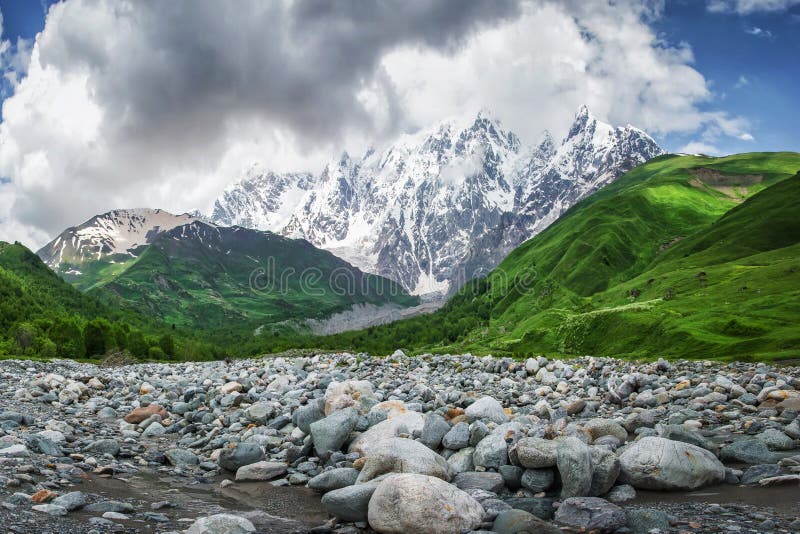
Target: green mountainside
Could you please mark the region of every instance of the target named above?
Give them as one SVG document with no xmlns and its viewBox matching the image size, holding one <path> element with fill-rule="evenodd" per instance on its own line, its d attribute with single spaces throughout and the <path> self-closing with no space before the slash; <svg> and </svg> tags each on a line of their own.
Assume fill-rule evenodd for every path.
<svg viewBox="0 0 800 534">
<path fill-rule="evenodd" d="M 519 355 L 537 352 L 571 355 L 580 354 L 638 357 L 792 358 L 800 352 L 800 237 L 800 153 L 750 153 L 721 158 L 694 156 L 663 156 L 647 162 L 573 207 L 550 227 L 512 252 L 486 279 L 472 281 L 435 314 L 356 332 L 302 341 L 307 345 L 387 352 L 399 346 L 410 350 L 461 351 Z"/>
<path fill-rule="evenodd" d="M 99 356 L 116 349 L 125 350 L 138 357 L 170 358 L 178 355 L 176 341 L 171 330 L 140 315 L 112 309 L 91 296 L 82 293 L 65 282 L 41 261 L 39 257 L 21 244 L 0 242 L 0 356 L 24 356 L 80 358 Z M 196 357 L 215 357 L 208 345 L 181 343 L 185 355 Z"/>
<path fill-rule="evenodd" d="M 174 325 L 205 329 L 252 330 L 261 325 L 296 319 L 320 318 L 346 309 L 357 303 L 415 305 L 418 299 L 409 295 L 397 284 L 379 276 L 366 274 L 330 253 L 316 248 L 306 241 L 289 239 L 275 234 L 236 227 L 218 227 L 196 221 L 159 234 L 143 252 L 107 277 L 95 280 L 89 293 L 107 303 L 144 313 Z M 102 265 L 88 264 L 82 268 L 91 273 L 109 272 Z"/>
</svg>

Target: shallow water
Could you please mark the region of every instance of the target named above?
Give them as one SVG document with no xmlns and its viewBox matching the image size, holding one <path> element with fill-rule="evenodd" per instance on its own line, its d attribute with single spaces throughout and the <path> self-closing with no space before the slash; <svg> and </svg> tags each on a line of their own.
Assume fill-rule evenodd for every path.
<svg viewBox="0 0 800 534">
<path fill-rule="evenodd" d="M 637 490 L 637 498 L 625 504 L 645 504 L 652 505 L 662 503 L 677 503 L 690 502 L 694 503 L 739 504 L 751 505 L 761 508 L 769 508 L 782 515 L 797 516 L 800 502 L 800 484 L 795 483 L 787 485 L 768 487 L 761 487 L 726 485 L 715 486 L 691 492 L 664 492 Z"/>
</svg>

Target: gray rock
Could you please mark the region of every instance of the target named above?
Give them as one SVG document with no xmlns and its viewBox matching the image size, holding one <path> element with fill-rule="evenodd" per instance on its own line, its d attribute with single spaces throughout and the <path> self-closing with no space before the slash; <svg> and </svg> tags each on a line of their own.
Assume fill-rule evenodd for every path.
<svg viewBox="0 0 800 534">
<path fill-rule="evenodd" d="M 67 515 L 67 511 L 64 507 L 50 503 L 44 504 L 36 505 L 32 506 L 32 510 L 40 512 L 46 513 L 53 516 L 63 516 Z"/>
<path fill-rule="evenodd" d="M 612 487 L 618 478 L 620 471 L 620 463 L 618 458 L 614 453 L 603 447 L 591 447 L 592 474 L 591 485 L 589 492 L 589 496 L 601 496 L 607 493 Z"/>
<path fill-rule="evenodd" d="M 185 534 L 248 534 L 256 531 L 255 526 L 248 520 L 242 517 L 230 514 L 218 514 L 197 519 L 185 532 Z"/>
<path fill-rule="evenodd" d="M 324 408 L 324 399 L 311 400 L 307 405 L 299 407 L 292 415 L 293 424 L 302 430 L 304 433 L 309 434 L 311 424 L 324 418 L 325 417 Z"/>
<path fill-rule="evenodd" d="M 508 464 L 508 445 L 506 441 L 505 431 L 500 427 L 493 432 L 485 437 L 477 444 L 473 457 L 474 465 L 483 467 L 496 469 L 503 465 Z"/>
<path fill-rule="evenodd" d="M 633 534 L 647 534 L 654 530 L 661 532 L 668 532 L 671 528 L 668 514 L 662 511 L 650 508 L 642 509 L 630 509 L 626 510 L 627 524 Z"/>
<path fill-rule="evenodd" d="M 490 432 L 487 426 L 481 421 L 476 421 L 469 426 L 470 432 L 469 443 L 467 444 L 471 447 L 475 447 L 483 438 L 487 436 Z"/>
<path fill-rule="evenodd" d="M 618 506 L 598 497 L 573 497 L 564 500 L 559 507 L 555 514 L 555 521 L 585 531 L 594 531 L 602 533 L 610 533 L 624 526 L 628 520 L 624 510 Z"/>
<path fill-rule="evenodd" d="M 781 451 L 794 449 L 796 445 L 793 439 L 784 433 L 774 428 L 770 428 L 755 436 L 756 439 L 765 443 L 770 450 L 776 450 Z"/>
<path fill-rule="evenodd" d="M 625 502 L 634 499 L 636 496 L 636 491 L 634 487 L 628 484 L 624 484 L 613 487 L 605 496 L 606 499 L 615 503 Z"/>
<path fill-rule="evenodd" d="M 470 422 L 481 420 L 493 422 L 500 424 L 508 421 L 508 417 L 503 409 L 502 405 L 497 400 L 492 397 L 484 396 L 467 407 L 465 411 L 465 415 Z"/>
<path fill-rule="evenodd" d="M 45 437 L 33 434 L 35 435 L 28 436 L 28 444 L 32 450 L 49 456 L 58 457 L 62 456 L 62 452 L 61 447 Z"/>
<path fill-rule="evenodd" d="M 554 507 L 554 499 L 547 497 L 542 498 L 522 497 L 510 497 L 503 500 L 514 509 L 520 509 L 532 514 L 541 519 L 548 520 L 553 519 L 555 510 Z"/>
<path fill-rule="evenodd" d="M 464 490 L 479 489 L 495 493 L 501 492 L 505 485 L 502 477 L 499 473 L 491 472 L 465 472 L 457 474 L 451 482 L 460 489 Z"/>
<path fill-rule="evenodd" d="M 326 511 L 331 515 L 343 521 L 356 522 L 367 520 L 368 506 L 371 498 L 379 483 L 378 481 L 371 482 L 349 486 L 329 491 L 322 497 L 321 502 Z"/>
<path fill-rule="evenodd" d="M 590 495 L 592 480 L 592 470 L 591 451 L 585 443 L 574 437 L 568 437 L 560 442 L 557 455 L 557 466 L 562 482 L 561 498 L 565 498 Z"/>
<path fill-rule="evenodd" d="M 561 534 L 561 530 L 530 513 L 519 509 L 511 509 L 513 510 L 504 511 L 497 515 L 492 525 L 492 532 L 499 534 Z"/>
<path fill-rule="evenodd" d="M 548 490 L 555 483 L 555 474 L 552 468 L 541 468 L 539 469 L 526 469 L 523 474 L 521 480 L 521 485 L 526 488 L 536 493 Z"/>
<path fill-rule="evenodd" d="M 411 439 L 401 438 L 392 438 L 381 442 L 370 449 L 366 456 L 366 460 L 358 477 L 358 483 L 366 482 L 386 473 L 411 473 L 428 475 L 446 480 L 450 480 L 448 464 L 445 459 L 420 443 Z"/>
<path fill-rule="evenodd" d="M 590 435 L 593 441 L 601 437 L 610 435 L 615 437 L 621 442 L 626 442 L 629 433 L 618 423 L 610 419 L 596 418 L 590 420 L 583 425 L 585 429 Z"/>
<path fill-rule="evenodd" d="M 255 463 L 264 460 L 265 455 L 260 445 L 253 443 L 238 443 L 233 447 L 224 449 L 219 456 L 218 463 L 220 467 L 234 473 L 243 466 Z"/>
<path fill-rule="evenodd" d="M 269 403 L 261 401 L 263 402 L 257 402 L 253 404 L 245 410 L 245 415 L 250 422 L 261 424 L 265 424 L 274 413 L 274 407 Z"/>
<path fill-rule="evenodd" d="M 781 467 L 776 464 L 765 464 L 761 465 L 754 465 L 748 468 L 741 476 L 740 483 L 745 485 L 756 484 L 763 479 L 778 476 L 781 472 Z"/>
<path fill-rule="evenodd" d="M 237 482 L 252 481 L 269 481 L 284 475 L 287 471 L 287 465 L 283 463 L 266 461 L 260 461 L 241 466 L 236 472 L 235 479 Z"/>
<path fill-rule="evenodd" d="M 553 467 L 557 465 L 558 447 L 558 442 L 551 440 L 547 440 L 540 438 L 523 438 L 516 443 L 510 448 L 509 453 L 513 463 L 520 465 L 527 468 L 538 468 Z"/>
<path fill-rule="evenodd" d="M 335 468 L 321 473 L 309 480 L 308 487 L 317 491 L 323 492 L 327 492 L 349 486 L 355 484 L 359 474 L 359 471 L 353 468 Z"/>
<path fill-rule="evenodd" d="M 438 478 L 419 474 L 402 474 L 389 477 L 380 483 L 369 501 L 368 512 L 368 522 L 371 527 L 382 534 L 406 534 L 410 532 L 424 532 L 434 534 L 459 533 L 476 529 L 483 519 L 484 510 L 481 504 L 468 494 L 454 486 Z"/>
<path fill-rule="evenodd" d="M 133 505 L 129 503 L 119 501 L 108 500 L 104 501 L 101 501 L 85 506 L 85 510 L 89 512 L 102 513 L 108 512 L 131 513 L 135 510 Z"/>
<path fill-rule="evenodd" d="M 459 450 L 468 446 L 470 439 L 470 432 L 469 425 L 464 422 L 459 422 L 451 428 L 449 430 L 442 438 L 442 444 L 445 448 L 453 450 Z"/>
<path fill-rule="evenodd" d="M 755 439 L 745 439 L 730 444 L 723 447 L 720 451 L 720 458 L 725 461 L 738 462 L 753 464 L 765 464 L 776 463 L 778 460 L 777 456 L 769 450 L 768 446 L 762 441 Z"/>
<path fill-rule="evenodd" d="M 620 480 L 637 488 L 656 490 L 690 490 L 722 482 L 725 477 L 725 468 L 713 454 L 706 450 L 693 445 L 657 437 L 645 437 L 628 446 L 620 456 Z"/>
<path fill-rule="evenodd" d="M 73 491 L 55 498 L 51 503 L 51 504 L 62 507 L 68 511 L 73 511 L 83 507 L 87 504 L 87 498 L 85 494 L 79 491 Z"/>
<path fill-rule="evenodd" d="M 164 454 L 169 463 L 174 466 L 178 466 L 197 465 L 199 462 L 199 458 L 193 453 L 185 449 L 176 449 L 168 449 Z"/>
<path fill-rule="evenodd" d="M 661 437 L 672 440 L 692 444 L 710 451 L 714 452 L 716 448 L 713 443 L 697 431 L 689 429 L 681 425 L 665 425 L 659 428 Z"/>
<path fill-rule="evenodd" d="M 441 416 L 435 414 L 431 414 L 426 417 L 419 441 L 431 449 L 436 450 L 441 444 L 443 438 L 451 428 L 449 423 Z"/>
<path fill-rule="evenodd" d="M 327 455 L 332 452 L 339 451 L 344 444 L 355 427 L 359 417 L 359 411 L 351 406 L 335 412 L 329 416 L 315 422 L 310 425 L 310 431 L 313 441 L 315 450 L 318 455 Z"/>
<path fill-rule="evenodd" d="M 474 467 L 473 457 L 474 453 L 474 448 L 468 447 L 458 451 L 450 456 L 447 461 L 451 474 L 454 475 L 463 472 L 472 471 Z"/>
<path fill-rule="evenodd" d="M 120 447 L 119 443 L 113 439 L 102 439 L 91 442 L 87 449 L 94 454 L 107 454 L 112 456 L 116 456 L 119 453 Z"/>
<path fill-rule="evenodd" d="M 525 470 L 518 466 L 510 465 L 506 465 L 498 467 L 498 471 L 501 475 L 505 484 L 510 490 L 515 491 L 521 487 L 522 483 L 522 477 Z"/>
</svg>

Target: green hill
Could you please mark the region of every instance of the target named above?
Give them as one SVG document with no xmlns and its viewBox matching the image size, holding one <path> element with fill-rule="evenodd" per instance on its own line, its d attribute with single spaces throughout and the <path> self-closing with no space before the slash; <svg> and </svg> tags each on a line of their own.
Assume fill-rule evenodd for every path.
<svg viewBox="0 0 800 534">
<path fill-rule="evenodd" d="M 176 356 L 175 341 L 170 330 L 157 324 L 142 316 L 109 308 L 97 299 L 82 293 L 65 282 L 41 261 L 39 257 L 21 244 L 0 242 L 0 356 L 27 356 L 80 358 L 99 356 L 113 349 L 127 349 L 137 356 L 158 358 Z M 196 357 L 201 353 L 194 351 Z"/>
<path fill-rule="evenodd" d="M 323 317 L 344 310 L 357 303 L 414 305 L 418 299 L 409 295 L 397 284 L 381 277 L 364 273 L 329 252 L 318 249 L 306 241 L 289 239 L 275 234 L 236 227 L 216 227 L 197 221 L 159 234 L 146 249 L 111 276 L 96 282 L 89 293 L 108 303 L 145 313 L 174 325 L 205 329 L 222 329 L 244 333 L 264 324 Z"/>
<path fill-rule="evenodd" d="M 486 279 L 472 282 L 435 315 L 306 342 L 317 345 L 359 348 L 384 352 L 400 346 L 413 350 L 469 350 L 481 353 L 525 354 L 534 352 L 642 357 L 727 357 L 791 358 L 800 353 L 800 219 L 796 207 L 800 201 L 800 153 L 753 153 L 720 158 L 692 156 L 665 156 L 649 161 L 573 207 L 553 225 L 512 252 Z"/>
</svg>

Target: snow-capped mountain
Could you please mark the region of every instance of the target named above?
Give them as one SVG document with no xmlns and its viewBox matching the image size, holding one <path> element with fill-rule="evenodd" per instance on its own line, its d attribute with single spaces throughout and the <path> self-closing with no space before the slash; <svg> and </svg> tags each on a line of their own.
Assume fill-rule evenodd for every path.
<svg viewBox="0 0 800 534">
<path fill-rule="evenodd" d="M 519 139 L 484 111 L 468 120 L 446 120 L 428 130 L 402 137 L 381 151 L 371 151 L 357 160 L 346 154 L 328 164 L 317 177 L 308 173 L 280 174 L 257 171 L 227 189 L 215 205 L 211 220 L 219 224 L 234 224 L 301 237 L 344 258 L 360 268 L 396 280 L 412 293 L 450 292 L 469 279 L 496 266 L 509 251 L 547 226 L 577 201 L 645 161 L 663 152 L 651 137 L 632 126 L 615 128 L 596 119 L 585 106 L 580 109 L 566 137 L 557 144 L 548 133 L 536 148 L 523 147 Z"/>
<path fill-rule="evenodd" d="M 115 210 L 93 217 L 79 226 L 69 228 L 37 252 L 44 262 L 53 269 L 58 269 L 62 264 L 79 265 L 91 260 L 97 260 L 119 254 L 135 258 L 137 248 L 150 244 L 159 233 L 193 222 L 199 218 L 189 214 L 175 215 L 159 209 L 144 209 Z"/>
</svg>

